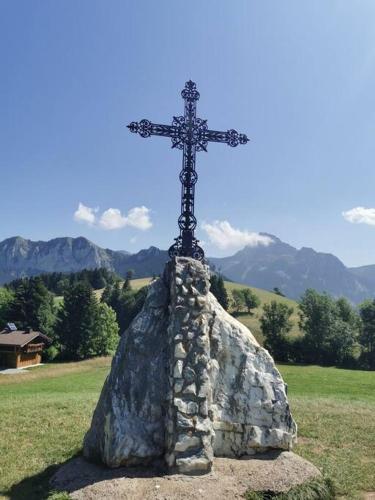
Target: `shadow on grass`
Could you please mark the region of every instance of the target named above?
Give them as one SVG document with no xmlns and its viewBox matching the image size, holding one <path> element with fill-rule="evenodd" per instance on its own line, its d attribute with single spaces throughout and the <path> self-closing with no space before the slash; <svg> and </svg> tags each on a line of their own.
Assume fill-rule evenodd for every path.
<svg viewBox="0 0 375 500">
<path fill-rule="evenodd" d="M 69 500 L 69 494 L 75 491 L 104 480 L 109 480 L 127 477 L 132 478 L 161 477 L 169 474 L 161 463 L 155 462 L 153 465 L 140 467 L 123 467 L 111 469 L 102 465 L 87 461 L 82 457 L 81 453 L 78 453 L 62 463 L 51 465 L 44 470 L 32 476 L 30 476 L 13 485 L 7 490 L 0 491 L 0 494 L 11 500 Z M 55 476 L 53 481 L 51 485 L 52 476 Z"/>
<path fill-rule="evenodd" d="M 233 311 L 232 310 L 231 315 L 236 318 L 239 317 L 248 316 L 252 317 L 256 317 L 256 316 L 255 312 L 251 311 L 250 312 L 246 311 Z"/>
<path fill-rule="evenodd" d="M 18 483 L 13 484 L 8 490 L 0 491 L 0 495 L 8 497 L 12 500 L 61 500 L 69 499 L 70 498 L 66 492 L 58 492 L 50 485 L 50 481 L 53 475 L 62 467 L 78 457 L 80 453 L 78 453 L 64 462 L 57 464 L 50 465 L 44 470 L 34 475 L 25 478 Z"/>
</svg>

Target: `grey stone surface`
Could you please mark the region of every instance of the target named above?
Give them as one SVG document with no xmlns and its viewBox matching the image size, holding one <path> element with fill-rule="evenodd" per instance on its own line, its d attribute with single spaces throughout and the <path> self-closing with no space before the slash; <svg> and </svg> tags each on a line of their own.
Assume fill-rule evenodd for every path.
<svg viewBox="0 0 375 500">
<path fill-rule="evenodd" d="M 57 490 L 68 491 L 72 499 L 79 500 L 200 500 L 220 500 L 245 499 L 245 491 L 264 491 L 276 493 L 286 492 L 293 487 L 300 485 L 313 479 L 322 477 L 320 471 L 312 464 L 291 452 L 286 451 L 280 452 L 276 451 L 265 454 L 260 454 L 250 459 L 214 458 L 212 471 L 204 476 L 198 476 L 175 474 L 166 474 L 163 470 L 150 466 L 146 468 L 137 467 L 112 470 L 88 463 L 81 458 L 76 458 L 64 464 L 52 478 L 52 487 Z"/>
<path fill-rule="evenodd" d="M 209 277 L 207 269 L 199 262 L 186 258 L 177 258 L 166 266 L 163 278 L 152 283 L 143 309 L 122 337 L 108 377 L 93 417 L 92 425 L 84 440 L 84 454 L 87 458 L 100 461 L 111 467 L 148 463 L 157 458 L 163 458 L 169 467 L 186 474 L 205 473 L 210 471 L 214 455 L 220 457 L 241 457 L 274 448 L 289 450 L 296 436 L 296 426 L 290 412 L 283 381 L 269 353 L 259 345 L 248 329 L 223 310 L 209 290 Z"/>
</svg>

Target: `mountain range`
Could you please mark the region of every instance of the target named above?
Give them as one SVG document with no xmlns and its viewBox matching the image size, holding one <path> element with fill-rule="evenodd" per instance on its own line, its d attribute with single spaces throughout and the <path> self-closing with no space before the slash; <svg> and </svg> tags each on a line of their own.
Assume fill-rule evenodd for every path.
<svg viewBox="0 0 375 500">
<path fill-rule="evenodd" d="M 321 292 L 325 291 L 335 296 L 344 296 L 354 303 L 358 303 L 364 299 L 374 297 L 375 293 L 375 265 L 352 268 L 347 267 L 333 254 L 317 252 L 309 247 L 298 249 L 282 241 L 275 236 L 262 233 L 273 241 L 268 245 L 248 246 L 229 257 L 219 258 L 209 258 L 210 265 L 230 280 L 269 290 L 277 287 L 288 297 L 296 299 L 308 288 L 314 288 Z M 0 242 L 0 285 L 20 277 L 37 275 L 48 272 L 73 272 L 88 268 L 104 267 L 124 276 L 129 269 L 133 269 L 135 277 L 139 278 L 160 274 L 168 257 L 168 253 L 153 246 L 132 254 L 125 251 L 116 251 L 102 248 L 83 237 L 74 238 L 66 237 L 57 238 L 47 241 L 32 241 L 17 236 Z"/>
</svg>

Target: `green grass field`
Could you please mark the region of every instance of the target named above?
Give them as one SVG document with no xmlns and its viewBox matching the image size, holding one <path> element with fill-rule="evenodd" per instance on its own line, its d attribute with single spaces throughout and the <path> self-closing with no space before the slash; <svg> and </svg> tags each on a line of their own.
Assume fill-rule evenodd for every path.
<svg viewBox="0 0 375 500">
<path fill-rule="evenodd" d="M 31 369 L 24 374 L 13 376 L 0 375 L 0 497 L 25 500 L 48 498 L 48 479 L 58 465 L 80 451 L 83 436 L 90 423 L 91 415 L 110 364 L 109 357 L 76 363 L 52 364 Z M 313 462 L 328 476 L 334 480 L 339 495 L 343 498 L 362 498 L 362 493 L 375 491 L 375 373 L 328 368 L 281 365 L 280 369 L 289 387 L 289 396 L 293 413 L 299 427 L 299 441 L 295 451 Z"/>
</svg>

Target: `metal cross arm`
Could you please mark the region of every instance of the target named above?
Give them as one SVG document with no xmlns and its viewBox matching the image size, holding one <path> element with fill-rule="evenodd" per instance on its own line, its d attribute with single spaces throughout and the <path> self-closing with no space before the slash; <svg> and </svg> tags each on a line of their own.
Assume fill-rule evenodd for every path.
<svg viewBox="0 0 375 500">
<path fill-rule="evenodd" d="M 145 138 L 154 135 L 167 137 L 171 138 L 173 148 L 183 149 L 183 164 L 180 179 L 182 185 L 181 208 L 181 214 L 178 220 L 180 235 L 175 239 L 175 243 L 169 249 L 169 256 L 187 256 L 200 260 L 204 260 L 204 253 L 197 240 L 194 236 L 197 221 L 194 215 L 195 187 L 198 177 L 195 167 L 196 151 L 207 151 L 208 142 L 221 142 L 233 147 L 249 142 L 247 136 L 232 129 L 225 131 L 208 130 L 207 121 L 196 117 L 196 101 L 201 97 L 194 82 L 188 81 L 181 93 L 184 100 L 184 116 L 173 117 L 172 125 L 156 124 L 144 119 L 139 122 L 132 122 L 128 126 L 131 132 L 136 133 Z"/>
<path fill-rule="evenodd" d="M 185 125 L 185 117 L 174 117 L 172 125 L 155 124 L 146 119 L 144 119 L 139 122 L 131 122 L 128 126 L 131 132 L 138 133 L 141 137 L 146 138 L 152 135 L 168 137 L 172 138 L 172 148 L 177 147 L 185 142 L 198 146 L 197 151 L 203 150 L 207 152 L 207 142 L 216 142 L 225 143 L 233 147 L 239 144 L 246 144 L 249 140 L 245 134 L 241 134 L 233 129 L 226 131 L 219 131 L 211 130 L 206 128 L 206 120 L 202 120 L 201 124 L 193 123 L 190 132 Z M 201 120 L 196 118 L 195 121 Z"/>
</svg>

